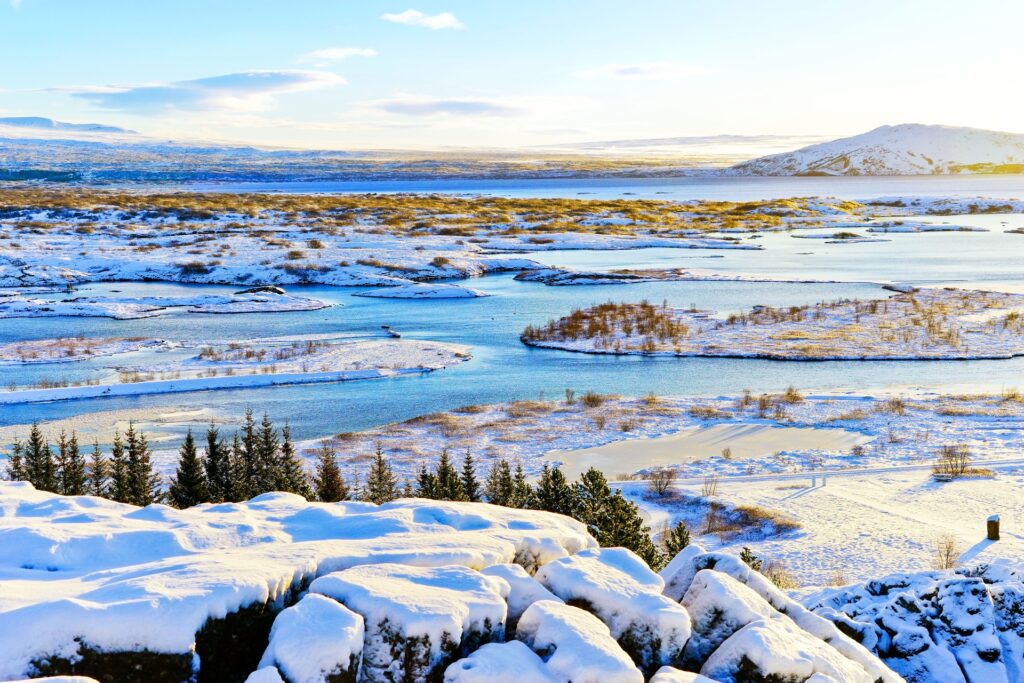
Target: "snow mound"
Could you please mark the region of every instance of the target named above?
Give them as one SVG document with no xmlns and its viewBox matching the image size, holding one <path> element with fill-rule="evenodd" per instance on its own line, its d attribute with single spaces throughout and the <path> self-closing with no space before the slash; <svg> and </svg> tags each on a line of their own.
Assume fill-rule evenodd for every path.
<svg viewBox="0 0 1024 683">
<path fill-rule="evenodd" d="M 825 590 L 806 599 L 808 606 L 833 621 L 844 631 L 851 634 L 909 681 L 934 681 L 940 683 L 974 683 L 1024 680 L 1024 584 L 1017 572 L 1002 566 L 983 565 L 978 568 L 893 575 L 863 584 Z"/>
<path fill-rule="evenodd" d="M 446 284 L 426 284 L 418 283 L 391 287 L 387 287 L 355 293 L 354 296 L 377 298 L 418 299 L 441 299 L 464 298 L 476 298 L 490 296 L 488 293 L 475 289 L 458 285 Z"/>
<path fill-rule="evenodd" d="M 685 655 L 687 661 L 696 664 L 703 662 L 726 640 L 743 627 L 757 620 L 769 620 L 780 616 L 776 610 L 752 590 L 726 574 L 710 570 L 702 570 L 697 573 L 682 600 L 692 619 L 693 633 L 686 646 Z"/>
<path fill-rule="evenodd" d="M 576 683 L 643 683 L 644 676 L 633 664 L 632 660 L 613 639 L 607 626 L 596 617 L 586 611 L 557 602 L 539 601 L 528 608 L 520 620 L 516 636 L 544 659 L 549 670 L 561 681 Z"/>
<path fill-rule="evenodd" d="M 357 567 L 318 578 L 310 586 L 310 592 L 328 595 L 364 617 L 366 629 L 362 677 L 371 680 L 428 680 L 460 655 L 469 653 L 484 643 L 503 640 L 506 611 L 505 597 L 509 591 L 509 585 L 500 578 L 483 575 L 466 567 L 456 566 L 425 568 L 394 564 L 379 564 Z"/>
<path fill-rule="evenodd" d="M 682 671 L 669 666 L 665 666 L 658 670 L 648 683 L 716 683 L 718 682 L 696 673 L 686 671 Z"/>
<path fill-rule="evenodd" d="M 507 616 L 506 627 L 509 632 L 514 632 L 516 624 L 528 607 L 535 602 L 542 600 L 553 600 L 561 603 L 560 599 L 527 573 L 520 565 L 512 564 L 500 564 L 482 569 L 481 573 L 503 579 L 510 587 L 510 591 L 506 599 L 507 607 Z"/>
<path fill-rule="evenodd" d="M 354 679 L 357 673 L 363 645 L 364 631 L 363 618 L 335 601 L 311 592 L 293 606 L 284 610 L 276 617 L 271 631 L 269 645 L 261 662 L 262 666 L 276 666 L 290 683 L 325 683 L 333 677 L 348 675 Z"/>
<path fill-rule="evenodd" d="M 735 165 L 731 168 L 739 174 L 788 176 L 797 175 L 917 175 L 980 172 L 1020 172 L 1024 159 L 1024 135 L 960 127 L 903 124 L 894 126 L 882 126 L 863 134 L 808 146 L 791 152 L 766 156 Z"/>
<path fill-rule="evenodd" d="M 691 633 L 690 617 L 685 608 L 662 594 L 663 581 L 635 554 L 621 547 L 587 551 L 546 564 L 537 571 L 537 579 L 555 594 L 570 604 L 581 607 L 593 613 L 607 625 L 611 634 L 641 669 L 651 672 L 663 665 L 681 663 L 683 649 Z"/>
<path fill-rule="evenodd" d="M 274 666 L 267 666 L 259 669 L 248 676 L 245 683 L 285 683 L 281 676 L 279 671 Z"/>
</svg>

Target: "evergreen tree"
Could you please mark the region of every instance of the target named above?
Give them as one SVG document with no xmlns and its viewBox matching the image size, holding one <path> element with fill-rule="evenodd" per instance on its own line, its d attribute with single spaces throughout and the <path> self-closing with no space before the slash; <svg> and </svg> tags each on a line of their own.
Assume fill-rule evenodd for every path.
<svg viewBox="0 0 1024 683">
<path fill-rule="evenodd" d="M 38 490 L 57 492 L 56 470 L 51 449 L 49 444 L 44 437 L 37 423 L 33 423 L 28 440 L 24 445 L 23 456 L 23 463 L 25 478 Z"/>
<path fill-rule="evenodd" d="M 365 499 L 378 505 L 394 500 L 397 496 L 397 480 L 390 466 L 384 458 L 381 446 L 378 443 L 374 461 L 368 474 L 364 495 Z"/>
<path fill-rule="evenodd" d="M 126 460 L 128 480 L 129 503 L 140 506 L 145 506 L 161 500 L 160 481 L 159 475 L 153 471 L 151 456 L 151 452 L 144 434 L 135 431 L 133 423 L 129 421 L 129 426 L 125 436 Z"/>
<path fill-rule="evenodd" d="M 108 491 L 110 497 L 115 501 L 125 503 L 130 502 L 130 476 L 122 439 L 119 433 L 115 431 L 111 454 L 111 479 Z"/>
<path fill-rule="evenodd" d="M 460 477 L 458 472 L 451 462 L 447 449 L 444 449 L 441 455 L 436 468 L 437 490 L 437 496 L 439 500 L 459 501 L 464 499 Z"/>
<path fill-rule="evenodd" d="M 254 477 L 251 483 L 252 492 L 253 496 L 276 490 L 286 490 L 279 487 L 285 477 L 280 457 L 280 444 L 277 432 L 265 411 L 261 421 L 255 433 L 255 462 Z"/>
<path fill-rule="evenodd" d="M 485 495 L 489 503 L 504 506 L 512 506 L 514 491 L 514 483 L 510 467 L 507 461 L 502 458 L 492 464 L 485 485 Z"/>
<path fill-rule="evenodd" d="M 419 474 L 417 480 L 416 496 L 422 498 L 433 499 L 435 500 L 439 498 L 438 487 L 438 483 L 436 475 L 428 470 L 427 466 L 424 462 L 420 468 Z"/>
<path fill-rule="evenodd" d="M 545 463 L 537 485 L 532 506 L 535 509 L 543 510 L 571 516 L 575 508 L 575 499 L 573 490 L 567 482 L 564 475 L 558 467 L 551 468 Z"/>
<path fill-rule="evenodd" d="M 680 552 L 690 544 L 690 531 L 688 527 L 684 522 L 680 521 L 666 532 L 663 540 L 666 551 L 667 559 L 672 559 Z"/>
<path fill-rule="evenodd" d="M 591 467 L 581 477 L 579 481 L 573 484 L 573 489 L 575 502 L 574 517 L 588 526 L 589 532 L 596 538 L 603 523 L 608 501 L 612 494 L 611 490 L 603 473 L 595 468 Z"/>
<path fill-rule="evenodd" d="M 58 453 L 56 461 L 56 474 L 57 492 L 66 495 L 84 495 L 86 480 L 85 461 L 80 452 L 77 435 L 73 432 L 69 440 L 63 431 L 59 434 L 58 447 Z"/>
<path fill-rule="evenodd" d="M 472 502 L 480 502 L 482 495 L 480 484 L 477 478 L 475 462 L 468 447 L 464 457 L 461 475 L 461 486 L 463 499 Z"/>
<path fill-rule="evenodd" d="M 512 493 L 509 505 L 516 508 L 530 508 L 533 500 L 533 490 L 526 478 L 521 462 L 517 462 L 512 485 Z"/>
<path fill-rule="evenodd" d="M 226 500 L 233 502 L 240 502 L 248 499 L 253 495 L 249 489 L 250 477 L 250 464 L 245 452 L 245 447 L 237 432 L 234 432 L 229 459 L 230 487 Z"/>
<path fill-rule="evenodd" d="M 108 497 L 110 494 L 110 468 L 107 460 L 100 448 L 98 440 L 94 440 L 94 445 L 87 472 L 86 486 L 88 494 L 99 497 Z"/>
<path fill-rule="evenodd" d="M 198 454 L 191 429 L 190 428 L 180 449 L 178 467 L 169 487 L 168 494 L 171 504 L 180 509 L 184 509 L 210 500 L 204 465 Z"/>
<path fill-rule="evenodd" d="M 7 474 L 10 481 L 23 481 L 27 479 L 23 458 L 23 445 L 17 438 L 13 443 L 11 452 L 8 459 L 7 468 Z"/>
<path fill-rule="evenodd" d="M 411 482 L 408 478 L 406 478 L 403 485 L 401 495 L 402 498 L 410 498 L 415 497 L 416 494 Z"/>
<path fill-rule="evenodd" d="M 744 546 L 741 551 L 739 558 L 753 570 L 760 572 L 762 568 L 762 560 L 748 547 Z"/>
<path fill-rule="evenodd" d="M 274 464 L 272 471 L 276 473 L 276 483 L 275 490 L 298 494 L 308 499 L 313 498 L 313 493 L 310 488 L 308 475 L 291 439 L 290 427 L 286 422 L 281 432 L 282 441 L 279 451 L 279 456 Z"/>
<path fill-rule="evenodd" d="M 258 484 L 260 479 L 257 445 L 257 437 L 256 426 L 251 408 L 247 408 L 242 427 L 241 439 L 234 450 L 238 467 L 235 487 L 237 492 L 244 492 L 241 501 L 262 493 Z"/>
<path fill-rule="evenodd" d="M 636 505 L 622 496 L 620 490 L 608 498 L 605 504 L 600 526 L 594 536 L 602 547 L 624 547 L 639 555 L 655 572 L 664 565 L 664 558 L 652 541 L 649 528 L 645 525 Z"/>
<path fill-rule="evenodd" d="M 325 442 L 317 452 L 317 466 L 314 481 L 314 486 L 317 500 L 330 503 L 348 500 L 350 492 L 340 472 L 334 450 Z"/>
<path fill-rule="evenodd" d="M 217 427 L 211 423 L 206 432 L 206 456 L 204 462 L 209 498 L 211 502 L 224 502 L 231 499 L 232 477 L 230 453 L 220 436 Z"/>
</svg>

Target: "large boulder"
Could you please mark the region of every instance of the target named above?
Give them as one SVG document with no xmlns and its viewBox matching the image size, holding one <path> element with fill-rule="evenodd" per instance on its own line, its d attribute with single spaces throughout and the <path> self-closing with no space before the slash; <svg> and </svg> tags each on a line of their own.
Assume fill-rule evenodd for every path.
<svg viewBox="0 0 1024 683">
<path fill-rule="evenodd" d="M 658 670 L 648 683 L 717 683 L 717 682 L 702 675 L 688 671 L 684 671 L 671 667 L 665 666 Z"/>
<path fill-rule="evenodd" d="M 586 551 L 545 564 L 537 573 L 537 580 L 569 604 L 583 608 L 599 617 L 608 627 L 612 635 L 638 666 L 649 675 L 661 666 L 681 663 L 684 648 L 691 631 L 690 617 L 685 608 L 660 593 L 664 583 L 639 557 L 622 547 Z"/>
<path fill-rule="evenodd" d="M 805 632 L 788 619 L 771 619 L 754 621 L 740 629 L 715 650 L 704 664 L 700 673 L 721 683 L 803 683 L 816 674 L 821 674 L 844 683 L 874 683 L 875 677 L 857 663 L 845 657 L 827 644 Z"/>
<path fill-rule="evenodd" d="M 310 593 L 293 606 L 281 611 L 273 624 L 267 649 L 260 663 L 262 667 L 275 666 L 287 683 L 356 683 L 364 638 L 364 619 L 336 601 L 315 593 Z"/>
<path fill-rule="evenodd" d="M 527 645 L 545 661 L 547 670 L 559 680 L 577 683 L 643 683 L 645 677 L 611 635 L 607 626 L 592 614 L 578 608 L 552 601 L 539 601 L 530 606 L 522 616 L 518 626 L 516 637 Z"/>
<path fill-rule="evenodd" d="M 540 600 L 553 600 L 561 602 L 562 600 L 551 592 L 530 575 L 518 564 L 498 564 L 480 570 L 485 575 L 498 577 L 509 583 L 510 591 L 506 599 L 507 605 L 507 613 L 506 630 L 507 634 L 514 634 L 516 626 L 521 616 L 530 605 Z"/>
<path fill-rule="evenodd" d="M 324 595 L 340 602 L 363 617 L 365 625 L 362 672 L 363 680 L 399 681 L 417 683 L 433 680 L 452 662 L 489 642 L 503 640 L 509 587 L 505 581 L 461 566 L 423 567 L 384 563 L 356 567 L 317 578 L 310 586 L 310 592 Z"/>
<path fill-rule="evenodd" d="M 710 570 L 701 570 L 695 576 L 682 600 L 690 615 L 693 627 L 691 637 L 685 647 L 685 663 L 692 668 L 699 668 L 717 648 L 736 632 L 752 622 L 784 617 L 752 590 L 726 574 Z"/>
<path fill-rule="evenodd" d="M 562 683 L 562 679 L 555 677 L 548 669 L 546 663 L 523 642 L 515 640 L 505 643 L 488 643 L 465 658 L 450 665 L 445 672 L 444 683 Z"/>
</svg>

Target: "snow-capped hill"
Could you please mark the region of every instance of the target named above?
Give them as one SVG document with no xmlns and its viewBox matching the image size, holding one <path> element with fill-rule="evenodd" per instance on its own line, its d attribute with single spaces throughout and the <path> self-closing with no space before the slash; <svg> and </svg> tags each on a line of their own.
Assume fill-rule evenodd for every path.
<svg viewBox="0 0 1024 683">
<path fill-rule="evenodd" d="M 964 173 L 1024 173 L 1024 135 L 962 127 L 913 124 L 903 124 L 894 126 L 882 126 L 864 134 L 808 146 L 791 152 L 761 157 L 731 167 L 738 174 L 787 176 L 796 175 L 918 175 Z"/>
<path fill-rule="evenodd" d="M 13 127 L 43 130 L 97 133 L 135 133 L 132 131 L 114 126 L 92 123 L 81 124 L 64 122 L 44 117 L 0 117 L 0 126 L 9 126 Z"/>
</svg>

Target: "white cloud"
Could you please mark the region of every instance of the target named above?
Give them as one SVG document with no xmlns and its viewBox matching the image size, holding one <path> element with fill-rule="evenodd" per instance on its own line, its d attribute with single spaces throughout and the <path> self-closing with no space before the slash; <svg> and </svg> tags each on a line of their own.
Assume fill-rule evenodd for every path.
<svg viewBox="0 0 1024 683">
<path fill-rule="evenodd" d="M 373 57 L 378 55 L 376 50 L 368 48 L 346 47 L 338 47 L 334 48 L 328 48 L 312 51 L 299 57 L 299 61 L 303 63 L 314 64 L 323 66 L 329 64 L 343 61 L 352 57 Z"/>
<path fill-rule="evenodd" d="M 444 12 L 433 15 L 428 15 L 413 8 L 400 13 L 387 13 L 382 15 L 380 19 L 395 23 L 425 27 L 433 30 L 444 29 L 462 29 L 466 26 L 450 12 Z"/>
<path fill-rule="evenodd" d="M 482 97 L 438 97 L 419 95 L 400 95 L 390 98 L 363 102 L 360 106 L 392 114 L 411 116 L 518 116 L 527 113 L 528 109 L 520 102 L 510 99 Z"/>
<path fill-rule="evenodd" d="M 581 77 L 592 79 L 662 80 L 679 80 L 703 74 L 706 70 L 703 66 L 673 62 L 651 62 L 649 63 L 621 64 L 610 64 L 582 71 L 577 74 Z"/>
<path fill-rule="evenodd" d="M 122 86 L 90 86 L 53 89 L 91 102 L 101 108 L 137 113 L 156 113 L 177 110 L 214 111 L 218 110 L 253 111 L 268 108 L 277 96 L 291 93 L 323 89 L 345 84 L 345 79 L 330 72 L 302 70 L 279 70 L 241 72 L 200 79 L 163 83 Z"/>
</svg>

